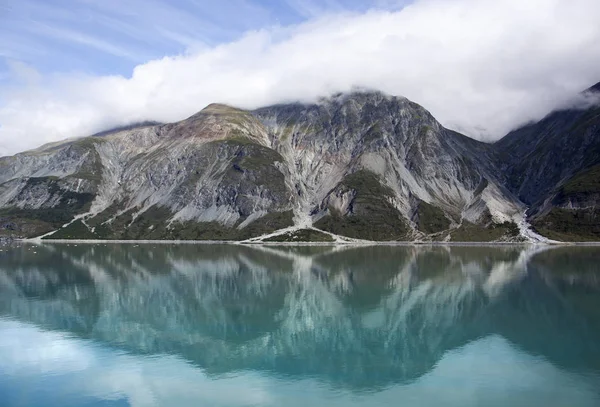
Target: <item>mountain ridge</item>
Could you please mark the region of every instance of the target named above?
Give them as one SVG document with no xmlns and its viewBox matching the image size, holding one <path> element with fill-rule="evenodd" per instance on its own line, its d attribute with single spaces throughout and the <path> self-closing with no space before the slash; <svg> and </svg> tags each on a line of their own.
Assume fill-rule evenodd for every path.
<svg viewBox="0 0 600 407">
<path fill-rule="evenodd" d="M 425 241 L 505 241 L 547 241 L 528 226 L 525 210 L 532 205 L 513 181 L 523 172 L 517 161 L 501 163 L 515 148 L 531 138 L 523 128 L 510 135 L 515 143 L 484 143 L 445 128 L 423 107 L 405 98 L 363 90 L 319 99 L 316 104 L 288 103 L 248 111 L 215 102 L 180 122 L 119 129 L 104 134 L 61 142 L 0 160 L 0 233 L 29 237 L 44 235 L 54 238 L 261 240 L 261 236 L 292 235 L 297 231 L 314 230 L 336 241 L 369 240 Z"/>
</svg>

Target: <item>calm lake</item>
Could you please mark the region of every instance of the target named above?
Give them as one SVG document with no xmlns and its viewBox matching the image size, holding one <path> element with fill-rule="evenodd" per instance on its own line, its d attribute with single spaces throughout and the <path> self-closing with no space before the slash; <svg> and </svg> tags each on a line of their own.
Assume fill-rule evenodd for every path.
<svg viewBox="0 0 600 407">
<path fill-rule="evenodd" d="M 566 406 L 600 406 L 600 247 L 495 247 L 282 247 L 220 245 L 114 244 L 27 244 L 0 250 L 0 406 L 294 406 Z"/>
</svg>

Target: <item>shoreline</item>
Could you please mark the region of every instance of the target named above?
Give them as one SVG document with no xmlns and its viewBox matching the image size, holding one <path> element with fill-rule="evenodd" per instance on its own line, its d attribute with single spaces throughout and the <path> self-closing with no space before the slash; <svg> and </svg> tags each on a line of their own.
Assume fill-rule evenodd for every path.
<svg viewBox="0 0 600 407">
<path fill-rule="evenodd" d="M 275 242 L 253 241 L 230 241 L 208 240 L 115 240 L 93 239 L 14 239 L 14 242 L 34 244 L 42 244 L 46 243 L 57 244 L 160 244 L 215 245 L 223 244 L 228 245 L 257 246 L 546 246 L 550 247 L 569 246 L 600 246 L 600 241 L 596 242 L 554 242 L 550 243 L 546 242 L 455 242 L 433 241 L 363 241 L 333 242 Z"/>
</svg>

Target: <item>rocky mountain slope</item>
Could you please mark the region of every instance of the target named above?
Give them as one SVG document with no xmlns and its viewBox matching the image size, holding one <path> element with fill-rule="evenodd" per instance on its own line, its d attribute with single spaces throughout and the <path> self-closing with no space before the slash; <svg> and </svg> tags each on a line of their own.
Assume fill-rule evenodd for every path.
<svg viewBox="0 0 600 407">
<path fill-rule="evenodd" d="M 312 104 L 284 104 L 248 111 L 214 103 L 186 120 L 173 124 L 142 123 L 86 137 L 43 146 L 39 149 L 0 159 L 0 235 L 27 237 L 118 239 L 172 239 L 282 241 L 316 240 L 325 241 L 371 240 L 390 241 L 539 241 L 548 238 L 559 240 L 600 240 L 597 203 L 600 199 L 600 106 L 589 101 L 600 97 L 600 83 L 583 94 L 589 104 L 551 113 L 545 119 L 514 131 L 493 145 L 476 141 L 441 126 L 426 109 L 406 99 L 368 91 L 334 95 Z"/>
<path fill-rule="evenodd" d="M 53 231 L 50 238 L 271 240 L 302 239 L 309 235 L 311 240 L 519 240 L 525 206 L 499 181 L 492 147 L 444 128 L 422 107 L 406 99 L 373 92 L 355 92 L 326 98 L 313 105 L 293 104 L 271 106 L 252 112 L 214 103 L 188 119 L 172 124 L 150 124 L 45 146 L 30 152 L 0 159 L 0 215 L 3 233 L 33 238 Z"/>
<path fill-rule="evenodd" d="M 506 178 L 506 185 L 529 207 L 528 216 L 534 226 L 540 233 L 557 240 L 600 240 L 600 210 L 597 206 L 600 202 L 600 102 L 600 82 L 580 95 L 589 101 L 587 105 L 553 112 L 539 122 L 528 125 L 512 132 L 495 144 L 500 160 L 499 166 Z"/>
</svg>

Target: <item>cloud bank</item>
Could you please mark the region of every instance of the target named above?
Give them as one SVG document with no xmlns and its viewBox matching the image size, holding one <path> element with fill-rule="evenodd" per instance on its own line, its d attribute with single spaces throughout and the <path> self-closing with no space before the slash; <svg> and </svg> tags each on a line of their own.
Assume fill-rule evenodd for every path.
<svg viewBox="0 0 600 407">
<path fill-rule="evenodd" d="M 398 11 L 374 10 L 359 14 L 327 14 L 295 26 L 273 27 L 247 33 L 236 41 L 212 47 L 195 48 L 182 55 L 171 56 L 137 65 L 130 76 L 94 76 L 70 73 L 39 77 L 28 67 L 14 62 L 11 67 L 20 84 L 0 90 L 0 155 L 11 154 L 51 141 L 90 134 L 113 126 L 147 120 L 169 122 L 183 119 L 212 102 L 226 103 L 245 108 L 252 108 L 285 101 L 310 101 L 333 92 L 350 90 L 356 86 L 378 89 L 393 95 L 401 95 L 421 104 L 446 126 L 483 140 L 496 140 L 516 126 L 541 117 L 600 79 L 600 3 L 596 0 L 420 0 Z"/>
</svg>

